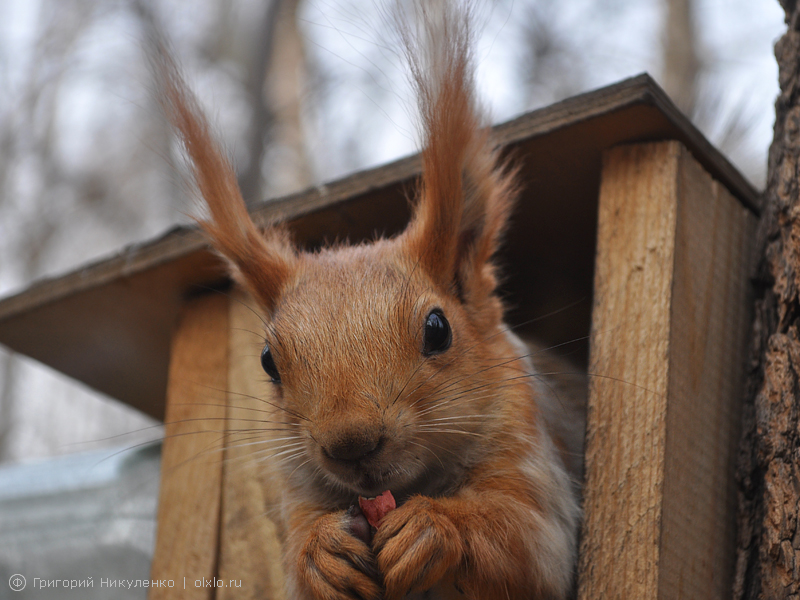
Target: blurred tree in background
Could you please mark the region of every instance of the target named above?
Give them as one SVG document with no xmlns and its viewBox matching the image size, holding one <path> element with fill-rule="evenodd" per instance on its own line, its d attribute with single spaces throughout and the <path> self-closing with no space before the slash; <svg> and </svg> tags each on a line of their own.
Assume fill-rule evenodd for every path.
<svg viewBox="0 0 800 600">
<path fill-rule="evenodd" d="M 142 45 L 145 22 L 132 0 L 6 0 L 0 7 L 0 293 L 5 295 L 39 277 L 55 274 L 186 221 L 194 207 L 169 132 L 155 101 Z M 405 77 L 384 5 L 375 0 L 152 0 L 144 3 L 165 26 L 193 85 L 235 160 L 245 200 L 252 202 L 289 193 L 414 151 L 416 142 Z M 769 0 L 701 0 L 664 0 L 647 4 L 633 0 L 485 0 L 478 13 L 483 32 L 477 52 L 481 93 L 498 121 L 646 70 L 658 79 L 682 109 L 758 185 L 763 185 L 776 76 L 770 45 L 783 29 L 780 7 Z M 89 448 L 76 442 L 135 443 L 137 436 L 112 437 L 154 425 L 149 419 L 58 378 L 42 368 L 0 349 L 0 462 Z M 158 428 L 144 433 L 157 438 Z"/>
</svg>

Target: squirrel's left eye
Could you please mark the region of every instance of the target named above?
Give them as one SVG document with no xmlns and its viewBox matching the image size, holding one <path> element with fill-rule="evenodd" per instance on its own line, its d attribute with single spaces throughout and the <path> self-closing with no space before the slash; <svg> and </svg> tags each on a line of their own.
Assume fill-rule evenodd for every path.
<svg viewBox="0 0 800 600">
<path fill-rule="evenodd" d="M 275 364 L 272 354 L 268 345 L 265 345 L 261 354 L 261 364 L 263 369 L 271 378 L 273 383 L 280 383 L 281 381 L 280 375 Z"/>
<path fill-rule="evenodd" d="M 438 354 L 444 352 L 450 347 L 452 340 L 452 334 L 450 326 L 441 309 L 437 308 L 430 312 L 426 321 L 424 332 L 423 353 L 428 356 Z"/>
</svg>

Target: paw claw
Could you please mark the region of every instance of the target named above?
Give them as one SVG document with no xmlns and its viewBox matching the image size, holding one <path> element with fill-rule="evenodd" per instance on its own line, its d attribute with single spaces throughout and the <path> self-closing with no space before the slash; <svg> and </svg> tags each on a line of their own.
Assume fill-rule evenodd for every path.
<svg viewBox="0 0 800 600">
<path fill-rule="evenodd" d="M 341 512 L 321 516 L 311 529 L 307 540 L 301 551 L 297 564 L 299 578 L 314 598 L 325 600 L 380 600 L 382 592 L 379 574 L 373 552 L 363 541 L 353 535 L 352 530 L 353 516 L 342 510 Z"/>
<path fill-rule="evenodd" d="M 408 593 L 430 589 L 461 562 L 463 551 L 460 535 L 454 524 L 428 498 L 413 498 L 404 505 L 385 517 L 374 539 L 373 546 L 384 583 L 386 600 L 395 600 L 403 597 Z"/>
</svg>

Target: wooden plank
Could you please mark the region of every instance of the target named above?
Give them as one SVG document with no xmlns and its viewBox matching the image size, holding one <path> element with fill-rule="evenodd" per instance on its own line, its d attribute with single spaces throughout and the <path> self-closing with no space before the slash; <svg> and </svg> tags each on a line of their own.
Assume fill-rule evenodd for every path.
<svg viewBox="0 0 800 600">
<path fill-rule="evenodd" d="M 745 361 L 751 314 L 751 278 L 754 272 L 755 217 L 739 205 L 725 187 L 710 178 L 697 163 L 684 155 L 679 174 L 679 210 L 673 294 L 666 452 L 665 477 L 662 545 L 670 553 L 661 570 L 659 583 L 665 597 L 730 598 L 734 564 L 736 493 L 734 474 L 739 437 Z M 692 457 L 697 469 L 686 469 L 683 457 Z"/>
<path fill-rule="evenodd" d="M 165 437 L 162 454 L 157 537 L 151 573 L 151 580 L 173 580 L 174 587 L 150 587 L 149 600 L 213 600 L 214 588 L 195 586 L 197 580 L 213 580 L 217 573 L 217 562 L 222 468 L 221 433 L 225 415 L 223 392 L 227 386 L 228 348 L 228 301 L 223 295 L 207 295 L 188 302 L 184 307 L 172 341 L 167 398 Z"/>
<path fill-rule="evenodd" d="M 663 465 L 664 420 L 668 366 L 669 305 L 674 247 L 676 158 L 673 145 L 625 147 L 606 154 L 600 193 L 598 242 L 589 372 L 590 377 L 586 448 L 585 520 L 579 576 L 579 598 L 655 598 L 658 558 L 658 531 Z"/>
<path fill-rule="evenodd" d="M 600 195 L 597 257 L 590 357 L 590 392 L 586 449 L 585 519 L 579 570 L 579 598 L 727 598 L 732 580 L 735 499 L 734 462 L 748 320 L 748 303 L 755 218 L 701 168 L 678 142 L 618 147 L 605 153 Z"/>
<path fill-rule="evenodd" d="M 281 547 L 277 514 L 280 492 L 280 478 L 273 474 L 278 453 L 284 452 L 287 434 L 275 424 L 272 389 L 260 365 L 260 353 L 263 346 L 263 327 L 256 303 L 244 292 L 234 291 L 230 305 L 230 342 L 229 389 L 226 427 L 227 431 L 223 483 L 223 500 L 219 579 L 226 583 L 218 590 L 217 600 L 284 600 L 284 588 Z"/>
</svg>

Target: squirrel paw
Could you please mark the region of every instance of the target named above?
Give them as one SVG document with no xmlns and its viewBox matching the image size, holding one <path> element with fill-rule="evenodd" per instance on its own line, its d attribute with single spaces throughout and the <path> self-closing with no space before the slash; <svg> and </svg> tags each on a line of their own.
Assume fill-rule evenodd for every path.
<svg viewBox="0 0 800 600">
<path fill-rule="evenodd" d="M 461 562 L 463 550 L 459 533 L 452 521 L 437 508 L 434 500 L 418 496 L 412 498 L 402 506 L 384 517 L 373 541 L 373 547 L 377 556 L 379 569 L 383 575 L 386 600 L 398 600 L 410 592 L 423 591 L 432 587 Z"/>
<path fill-rule="evenodd" d="M 379 600 L 382 595 L 380 576 L 376 567 L 374 554 L 364 541 L 354 536 L 351 522 L 353 518 L 346 510 L 321 516 L 313 525 L 306 542 L 300 553 L 298 561 L 298 576 L 313 597 L 326 600 Z"/>
</svg>

